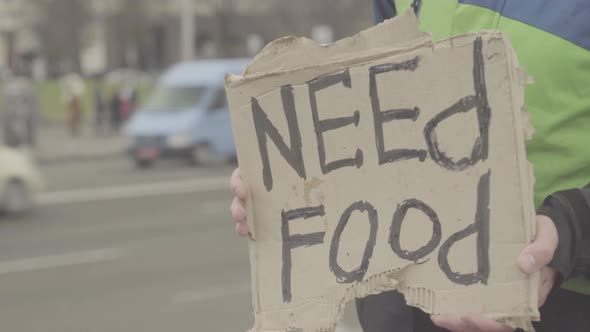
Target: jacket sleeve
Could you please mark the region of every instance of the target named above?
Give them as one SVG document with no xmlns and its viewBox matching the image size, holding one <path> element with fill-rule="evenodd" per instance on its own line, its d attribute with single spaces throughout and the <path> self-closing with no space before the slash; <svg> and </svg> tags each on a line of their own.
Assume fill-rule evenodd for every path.
<svg viewBox="0 0 590 332">
<path fill-rule="evenodd" d="M 582 276 L 590 277 L 590 184 L 585 187 L 580 189 L 574 189 L 557 192 L 547 197 L 542 205 L 538 210 L 538 214 L 545 215 L 551 218 L 554 222 L 557 229 L 559 242 L 552 261 L 549 265 L 557 270 L 560 274 L 561 280 L 564 281 L 571 277 Z"/>
<path fill-rule="evenodd" d="M 394 2 L 394 0 L 373 0 L 373 4 L 374 20 L 375 24 L 380 23 L 387 19 L 394 18 L 397 14 Z"/>
</svg>

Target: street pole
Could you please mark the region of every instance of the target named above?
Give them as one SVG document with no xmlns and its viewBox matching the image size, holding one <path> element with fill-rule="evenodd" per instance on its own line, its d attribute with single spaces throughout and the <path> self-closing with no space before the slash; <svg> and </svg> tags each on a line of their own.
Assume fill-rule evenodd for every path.
<svg viewBox="0 0 590 332">
<path fill-rule="evenodd" d="M 195 18 L 194 5 L 193 0 L 180 0 L 181 4 L 179 7 L 181 12 L 180 13 L 180 17 L 181 31 L 180 35 L 181 41 L 181 60 L 186 61 L 193 60 L 195 55 L 194 50 L 196 31 Z"/>
</svg>

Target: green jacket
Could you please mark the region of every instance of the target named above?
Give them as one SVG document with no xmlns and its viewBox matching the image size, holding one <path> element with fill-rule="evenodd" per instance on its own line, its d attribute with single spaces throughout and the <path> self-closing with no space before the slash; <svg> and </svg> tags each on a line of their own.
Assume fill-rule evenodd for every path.
<svg viewBox="0 0 590 332">
<path fill-rule="evenodd" d="M 526 105 L 531 115 L 535 133 L 533 139 L 527 143 L 528 158 L 533 164 L 536 181 L 535 190 L 535 201 L 538 207 L 546 196 L 561 190 L 580 187 L 590 182 L 590 1 L 586 0 L 395 0 L 374 0 L 375 18 L 378 22 L 411 8 L 418 13 L 422 29 L 431 33 L 435 41 L 459 34 L 487 29 L 497 29 L 503 32 L 510 38 L 518 56 L 521 65 L 536 82 L 526 88 Z M 564 287 L 590 295 L 590 281 L 583 277 L 567 281 Z"/>
</svg>

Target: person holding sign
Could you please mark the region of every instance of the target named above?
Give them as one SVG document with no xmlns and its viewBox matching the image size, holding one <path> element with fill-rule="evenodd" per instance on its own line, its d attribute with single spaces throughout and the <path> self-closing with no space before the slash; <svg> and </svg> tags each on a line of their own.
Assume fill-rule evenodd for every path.
<svg viewBox="0 0 590 332">
<path fill-rule="evenodd" d="M 590 6 L 583 0 L 545 1 L 491 0 L 373 0 L 376 23 L 395 16 L 405 10 L 413 9 L 420 18 L 422 28 L 432 33 L 435 41 L 463 33 L 488 29 L 500 29 L 511 39 L 522 66 L 536 81 L 527 88 L 526 101 L 536 132 L 527 147 L 528 158 L 534 165 L 536 182 L 535 199 L 538 210 L 536 239 L 514 259 L 519 268 L 526 274 L 540 272 L 539 299 L 542 320 L 536 326 L 538 331 L 590 331 L 590 253 L 590 187 L 580 188 L 590 181 L 590 145 L 586 143 L 590 124 L 590 98 L 587 90 L 590 85 L 590 77 L 583 70 L 590 62 Z M 511 329 L 494 321 L 473 315 L 430 317 L 417 309 L 407 308 L 401 295 L 395 292 L 387 292 L 357 300 L 358 317 L 365 332 L 405 331 L 511 331 Z M 242 236 L 248 236 L 245 203 L 249 192 L 237 169 L 232 176 L 231 185 L 235 196 L 231 208 L 237 231 Z"/>
<path fill-rule="evenodd" d="M 585 92 L 571 90 L 568 86 L 588 86 L 588 77 L 580 73 L 578 67 L 590 61 L 590 37 L 588 39 L 590 6 L 583 0 L 525 2 L 505 0 L 491 1 L 408 1 L 374 0 L 375 20 L 381 22 L 410 7 L 420 16 L 422 28 L 433 33 L 434 40 L 466 32 L 484 29 L 498 29 L 510 36 L 523 68 L 535 78 L 535 83 L 527 88 L 526 104 L 531 114 L 536 133 L 527 148 L 528 157 L 535 167 L 536 187 L 535 198 L 537 205 L 552 192 L 582 185 L 590 181 L 590 148 L 585 144 L 590 116 L 590 100 Z M 555 193 L 544 200 L 537 219 L 537 238 L 516 261 L 523 272 L 532 273 L 541 270 L 540 301 L 542 322 L 536 327 L 541 331 L 590 331 L 590 320 L 586 314 L 590 308 L 589 256 L 590 238 L 590 187 L 580 190 L 574 189 Z M 484 319 L 467 317 L 433 317 L 434 322 L 439 326 L 455 331 L 510 331 L 510 329 Z M 379 313 L 361 313 L 366 321 L 376 320 Z M 386 331 L 386 326 L 367 331 Z M 368 307 L 373 299 L 368 299 L 364 305 Z M 564 280 L 563 288 L 558 288 Z"/>
</svg>

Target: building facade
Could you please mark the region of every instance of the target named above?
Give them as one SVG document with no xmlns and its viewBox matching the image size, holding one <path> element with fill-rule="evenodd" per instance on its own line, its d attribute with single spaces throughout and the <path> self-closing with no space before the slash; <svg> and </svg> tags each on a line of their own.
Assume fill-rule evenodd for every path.
<svg viewBox="0 0 590 332">
<path fill-rule="evenodd" d="M 370 9 L 365 2 L 350 0 L 301 0 L 295 1 L 273 0 L 0 0 L 0 66 L 9 66 L 12 55 L 25 53 L 45 63 L 50 75 L 59 75 L 69 71 L 79 71 L 88 75 L 95 75 L 118 68 L 131 67 L 148 71 L 159 71 L 179 61 L 189 58 L 232 57 L 250 57 L 269 41 L 285 35 L 314 36 L 322 42 L 326 42 L 353 34 L 371 24 Z"/>
</svg>

